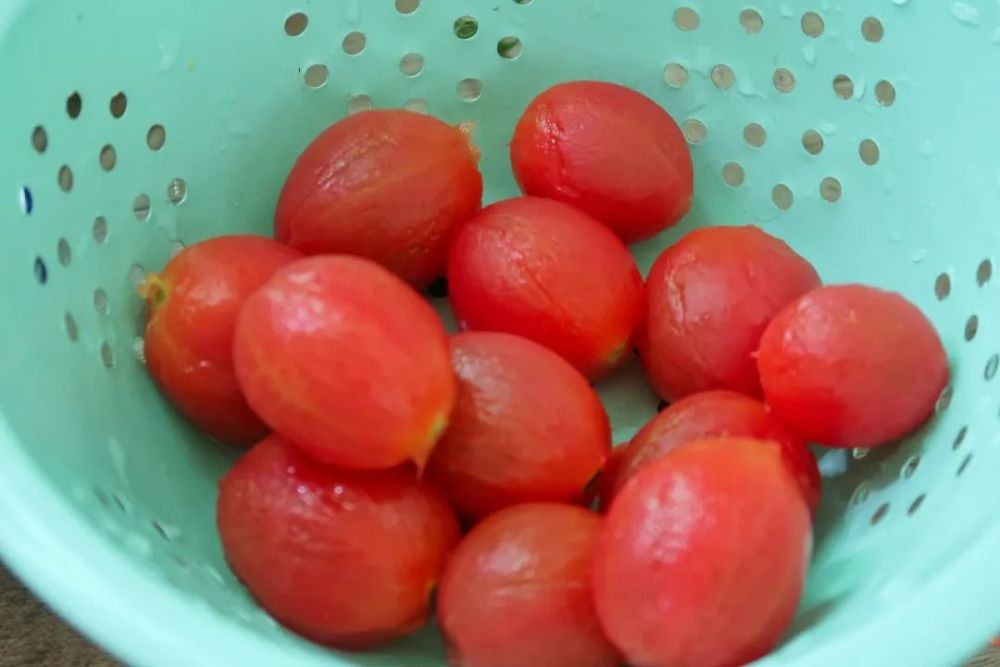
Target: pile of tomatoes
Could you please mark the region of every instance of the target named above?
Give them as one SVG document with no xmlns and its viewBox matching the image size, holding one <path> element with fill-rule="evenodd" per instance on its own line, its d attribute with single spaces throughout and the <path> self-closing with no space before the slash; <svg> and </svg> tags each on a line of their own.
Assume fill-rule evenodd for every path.
<svg viewBox="0 0 1000 667">
<path fill-rule="evenodd" d="M 812 549 L 812 517 L 820 501 L 821 479 L 807 441 L 833 447 L 885 445 L 927 420 L 950 372 L 942 345 L 928 318 L 900 295 L 861 285 L 824 285 L 812 265 L 782 241 L 753 226 L 696 229 L 663 251 L 644 280 L 625 244 L 651 237 L 684 217 L 693 196 L 692 162 L 678 126 L 662 108 L 633 90 L 604 82 L 570 82 L 548 89 L 531 102 L 513 132 L 510 161 L 524 196 L 481 207 L 483 184 L 469 130 L 408 111 L 372 110 L 345 117 L 318 136 L 297 159 L 276 205 L 275 238 L 224 236 L 188 246 L 140 286 L 150 308 L 144 347 L 148 370 L 175 406 L 208 435 L 249 449 L 220 483 L 218 528 L 229 565 L 261 605 L 287 627 L 318 642 L 348 650 L 372 648 L 418 629 L 435 609 L 454 665 L 475 667 L 708 667 L 744 664 L 776 646 L 796 611 Z M 665 408 L 627 443 L 612 449 L 608 417 L 592 385 L 621 364 L 634 349 Z M 444 275 L 460 333 L 449 335 L 420 291 Z"/>
</svg>

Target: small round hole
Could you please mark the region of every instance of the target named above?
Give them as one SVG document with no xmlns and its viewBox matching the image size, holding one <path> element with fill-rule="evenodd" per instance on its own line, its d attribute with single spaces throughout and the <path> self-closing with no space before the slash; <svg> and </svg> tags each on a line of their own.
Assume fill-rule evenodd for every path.
<svg viewBox="0 0 1000 667">
<path fill-rule="evenodd" d="M 82 97 L 78 92 L 74 92 L 67 98 L 66 105 L 66 110 L 68 115 L 71 119 L 75 119 L 79 117 L 82 111 Z"/>
<path fill-rule="evenodd" d="M 112 97 L 109 103 L 109 109 L 113 118 L 120 118 L 125 114 L 127 107 L 127 98 L 124 92 L 120 91 Z"/>
<path fill-rule="evenodd" d="M 112 368 L 115 362 L 113 352 L 108 342 L 104 341 L 100 347 L 100 355 L 103 365 L 107 368 Z"/>
<path fill-rule="evenodd" d="M 477 34 L 479 26 L 477 19 L 471 16 L 466 15 L 456 19 L 453 25 L 454 34 L 460 39 L 469 39 Z"/>
<path fill-rule="evenodd" d="M 875 93 L 876 99 L 880 105 L 888 107 L 894 104 L 896 97 L 896 92 L 894 87 L 889 81 L 881 80 L 875 84 Z"/>
<path fill-rule="evenodd" d="M 976 275 L 976 281 L 978 286 L 981 287 L 985 286 L 991 278 L 992 274 L 992 265 L 991 260 L 987 258 L 988 259 L 983 259 L 977 268 Z"/>
<path fill-rule="evenodd" d="M 184 202 L 186 198 L 186 182 L 181 178 L 174 178 L 168 183 L 167 190 L 167 196 L 168 200 L 171 204 L 178 205 Z"/>
<path fill-rule="evenodd" d="M 116 156 L 116 152 L 114 148 L 111 144 L 107 144 L 100 150 L 99 163 L 103 171 L 109 172 L 114 169 L 117 160 Z"/>
<path fill-rule="evenodd" d="M 103 317 L 109 314 L 109 307 L 108 296 L 106 292 L 103 288 L 97 288 L 93 294 L 93 301 L 96 312 Z"/>
<path fill-rule="evenodd" d="M 135 199 L 133 203 L 133 212 L 136 219 L 141 221 L 145 221 L 149 219 L 151 212 L 151 208 L 150 197 L 146 194 L 140 194 Z"/>
<path fill-rule="evenodd" d="M 881 21 L 875 17 L 869 17 L 863 20 L 861 31 L 865 40 L 874 43 L 880 42 L 883 38 L 884 34 L 884 27 Z"/>
<path fill-rule="evenodd" d="M 868 456 L 870 452 L 870 448 L 864 447 L 854 447 L 851 451 L 852 458 L 856 460 L 862 460 Z"/>
<path fill-rule="evenodd" d="M 890 505 L 887 503 L 882 503 L 876 510 L 871 517 L 870 522 L 872 526 L 879 524 L 885 517 L 889 513 Z"/>
<path fill-rule="evenodd" d="M 345 53 L 352 56 L 360 54 L 366 48 L 367 39 L 364 33 L 358 31 L 354 31 L 347 34 L 342 41 L 342 47 Z"/>
<path fill-rule="evenodd" d="M 40 125 L 34 128 L 31 139 L 33 148 L 39 153 L 44 153 L 48 145 L 48 139 L 46 130 Z"/>
<path fill-rule="evenodd" d="M 870 485 L 866 482 L 861 482 L 856 488 L 851 497 L 850 503 L 856 506 L 865 502 L 868 498 L 870 494 Z"/>
<path fill-rule="evenodd" d="M 684 121 L 681 125 L 682 132 L 689 143 L 694 144 L 698 144 L 705 140 L 707 136 L 707 128 L 700 120 L 694 119 L 689 119 Z"/>
<path fill-rule="evenodd" d="M 864 139 L 859 146 L 859 154 L 863 163 L 870 166 L 876 164 L 880 157 L 880 151 L 879 147 L 875 141 L 871 139 Z"/>
<path fill-rule="evenodd" d="M 988 359 L 987 363 L 984 369 L 984 379 L 988 381 L 992 380 L 995 376 L 998 369 L 998 365 L 1000 365 L 1000 355 L 993 353 Z"/>
<path fill-rule="evenodd" d="M 467 78 L 460 81 L 456 88 L 458 96 L 461 100 L 468 102 L 473 102 L 477 100 L 482 96 L 483 88 L 483 84 L 479 79 L 473 78 Z"/>
<path fill-rule="evenodd" d="M 795 77 L 792 71 L 786 68 L 777 68 L 773 74 L 773 83 L 775 87 L 779 92 L 787 94 L 793 90 L 795 86 Z"/>
<path fill-rule="evenodd" d="M 292 36 L 299 36 L 305 31 L 308 25 L 308 19 L 307 15 L 301 12 L 296 12 L 287 17 L 284 24 L 284 30 L 287 35 Z"/>
<path fill-rule="evenodd" d="M 821 181 L 820 188 L 820 193 L 824 200 L 832 203 L 839 201 L 842 195 L 842 186 L 839 180 L 833 177 L 826 177 Z"/>
<path fill-rule="evenodd" d="M 766 131 L 759 123 L 750 123 L 744 127 L 743 134 L 744 139 L 748 145 L 757 148 L 763 146 L 766 141 Z"/>
<path fill-rule="evenodd" d="M 523 43 L 517 36 L 507 36 L 500 39 L 497 44 L 497 52 L 502 58 L 509 59 L 515 59 L 523 52 Z"/>
<path fill-rule="evenodd" d="M 147 133 L 147 144 L 150 149 L 154 151 L 157 151 L 161 149 L 165 142 L 165 130 L 163 126 L 159 124 L 152 125 Z"/>
<path fill-rule="evenodd" d="M 760 13 L 754 9 L 744 9 L 739 16 L 739 21 L 746 33 L 751 34 L 759 33 L 763 27 L 763 19 Z"/>
<path fill-rule="evenodd" d="M 19 201 L 22 212 L 27 215 L 32 213 L 34 205 L 32 191 L 26 186 L 20 188 L 19 193 Z"/>
<path fill-rule="evenodd" d="M 914 499 L 907 510 L 907 514 L 911 516 L 915 514 L 923 504 L 927 494 L 920 494 Z"/>
<path fill-rule="evenodd" d="M 700 23 L 700 17 L 694 9 L 687 7 L 681 7 L 676 9 L 673 15 L 673 21 L 678 28 L 684 31 L 692 31 L 697 29 Z"/>
<path fill-rule="evenodd" d="M 407 101 L 404 105 L 404 109 L 417 113 L 427 114 L 429 110 L 427 102 L 423 99 L 415 98 Z"/>
<path fill-rule="evenodd" d="M 41 257 L 36 257 L 33 266 L 33 270 L 36 281 L 41 285 L 47 284 L 48 274 L 47 266 Z"/>
<path fill-rule="evenodd" d="M 847 100 L 852 98 L 854 94 L 854 84 L 852 79 L 845 74 L 837 74 L 833 80 L 833 88 L 837 96 L 842 99 Z"/>
<path fill-rule="evenodd" d="M 67 165 L 62 165 L 59 169 L 57 179 L 60 189 L 65 192 L 69 192 L 73 189 L 74 177 L 71 168 Z"/>
<path fill-rule="evenodd" d="M 978 331 L 979 321 L 977 315 L 973 314 L 967 320 L 964 329 L 964 337 L 967 342 L 974 339 Z"/>
<path fill-rule="evenodd" d="M 689 74 L 687 69 L 682 65 L 678 63 L 669 63 L 664 70 L 664 79 L 667 84 L 672 87 L 677 88 L 683 87 L 689 80 Z"/>
<path fill-rule="evenodd" d="M 98 243 L 102 243 L 106 240 L 108 231 L 106 219 L 101 215 L 94 220 L 92 232 L 94 240 Z"/>
<path fill-rule="evenodd" d="M 810 11 L 805 13 L 802 17 L 801 22 L 801 29 L 806 35 L 813 38 L 817 38 L 823 34 L 825 26 L 824 21 L 821 15 L 815 12 Z"/>
<path fill-rule="evenodd" d="M 943 301 L 950 295 L 951 287 L 951 281 L 950 276 L 946 273 L 940 273 L 935 281 L 934 291 L 936 296 L 939 301 Z"/>
<path fill-rule="evenodd" d="M 358 94 L 350 97 L 348 101 L 348 114 L 353 114 L 372 109 L 374 105 L 371 97 L 365 94 Z"/>
<path fill-rule="evenodd" d="M 320 88 L 327 82 L 329 75 L 329 71 L 326 65 L 320 64 L 313 64 L 306 69 L 303 76 L 305 84 L 309 87 L 314 88 Z"/>
<path fill-rule="evenodd" d="M 60 238 L 57 244 L 57 254 L 59 261 L 62 266 L 68 266 L 71 262 L 72 257 L 71 248 L 68 242 L 65 238 Z"/>
<path fill-rule="evenodd" d="M 419 75 L 423 69 L 424 63 L 424 59 L 422 55 L 417 53 L 408 53 L 401 58 L 399 65 L 400 72 L 406 76 L 411 77 Z"/>
<path fill-rule="evenodd" d="M 948 385 L 941 392 L 935 406 L 935 413 L 940 414 L 946 412 L 952 401 L 954 393 L 954 389 L 952 385 Z M 961 434 L 964 439 L 964 433 L 961 433 Z"/>
<path fill-rule="evenodd" d="M 64 328 L 68 337 L 71 342 L 77 341 L 79 336 L 79 332 L 77 324 L 74 317 L 68 312 L 64 314 Z"/>
<path fill-rule="evenodd" d="M 956 471 L 956 477 L 960 477 L 966 470 L 971 462 L 973 455 L 971 451 L 964 458 L 960 464 Z"/>
<path fill-rule="evenodd" d="M 909 479 L 914 475 L 919 466 L 921 459 L 920 454 L 916 454 L 907 459 L 901 469 L 901 477 L 904 479 Z"/>
<path fill-rule="evenodd" d="M 801 141 L 804 149 L 811 155 L 817 155 L 821 153 L 824 147 L 824 140 L 822 135 L 818 131 L 811 129 L 803 133 Z"/>
<path fill-rule="evenodd" d="M 732 69 L 728 66 L 724 64 L 718 64 L 711 69 L 711 78 L 716 87 L 721 90 L 727 90 L 732 86 L 735 80 L 735 75 Z"/>
<path fill-rule="evenodd" d="M 788 186 L 784 184 L 777 184 L 772 190 L 772 201 L 776 207 L 782 210 L 788 210 L 792 206 L 794 198 L 792 192 Z"/>
<path fill-rule="evenodd" d="M 745 182 L 745 172 L 742 166 L 737 163 L 731 162 L 724 165 L 722 171 L 722 176 L 725 183 L 732 187 L 739 187 Z"/>
<path fill-rule="evenodd" d="M 402 14 L 410 14 L 414 12 L 418 9 L 421 0 L 395 0 L 395 7 L 398 12 Z"/>
<path fill-rule="evenodd" d="M 953 441 L 952 445 L 952 449 L 955 450 L 959 449 L 965 440 L 968 432 L 968 426 L 962 426 L 957 433 Z"/>
</svg>

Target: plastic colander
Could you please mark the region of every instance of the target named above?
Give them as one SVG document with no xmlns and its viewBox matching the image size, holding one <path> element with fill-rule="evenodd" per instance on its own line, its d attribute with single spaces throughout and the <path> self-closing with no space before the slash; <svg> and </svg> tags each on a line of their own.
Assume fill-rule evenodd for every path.
<svg viewBox="0 0 1000 667">
<path fill-rule="evenodd" d="M 270 233 L 276 196 L 296 155 L 320 130 L 347 113 L 375 106 L 424 110 L 450 122 L 475 121 L 489 201 L 516 194 L 506 148 L 516 119 L 530 98 L 551 84 L 570 79 L 607 79 L 634 87 L 665 106 L 682 123 L 696 166 L 696 202 L 683 224 L 634 250 L 644 270 L 660 250 L 692 226 L 752 222 L 783 238 L 816 264 L 827 282 L 862 281 L 900 291 L 925 310 L 943 336 L 954 374 L 930 424 L 894 447 L 821 452 L 826 485 L 813 564 L 799 614 L 782 648 L 763 662 L 770 665 L 955 665 L 1000 629 L 1000 278 L 993 275 L 1000 227 L 1000 133 L 996 128 L 995 72 L 1000 63 L 1000 5 L 993 0 L 801 0 L 748 2 L 653 0 L 297 0 L 239 1 L 9 0 L 0 4 L 0 272 L 4 287 L 0 336 L 0 547 L 4 559 L 40 596 L 83 631 L 131 664 L 172 666 L 442 665 L 445 653 L 433 627 L 383 651 L 354 655 L 331 652 L 288 633 L 257 608 L 226 568 L 214 527 L 216 482 L 238 454 L 201 436 L 168 406 L 148 377 L 141 358 L 142 305 L 134 289 L 146 269 L 159 269 L 182 244 L 233 231 Z M 612 417 L 617 442 L 629 437 L 658 407 L 634 364 L 599 385 Z"/>
</svg>

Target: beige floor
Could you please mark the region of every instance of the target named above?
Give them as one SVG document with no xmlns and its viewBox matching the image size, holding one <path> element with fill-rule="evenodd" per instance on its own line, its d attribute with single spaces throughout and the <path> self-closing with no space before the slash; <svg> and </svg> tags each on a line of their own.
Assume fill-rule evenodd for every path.
<svg viewBox="0 0 1000 667">
<path fill-rule="evenodd" d="M 50 613 L 0 566 L 0 667 L 20 667 L 28 665 L 40 665 L 46 667 L 117 667 L 119 663 L 105 655 Z M 1000 667 L 1000 648 L 995 648 L 974 659 L 967 667 Z"/>
</svg>

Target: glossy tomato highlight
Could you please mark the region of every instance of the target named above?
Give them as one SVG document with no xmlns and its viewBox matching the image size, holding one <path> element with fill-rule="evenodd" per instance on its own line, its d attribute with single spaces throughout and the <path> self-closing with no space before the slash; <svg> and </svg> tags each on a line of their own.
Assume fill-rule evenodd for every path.
<svg viewBox="0 0 1000 667">
<path fill-rule="evenodd" d="M 508 506 L 533 501 L 583 502 L 588 483 L 601 468 L 610 450 L 610 424 L 599 398 L 584 377 L 557 354 L 529 340 L 508 334 L 488 332 L 467 332 L 451 338 L 451 360 L 458 379 L 458 395 L 448 429 L 435 448 L 427 468 L 428 479 L 438 486 L 463 518 L 476 519 Z"/>
<path fill-rule="evenodd" d="M 631 254 L 616 236 L 591 217 L 567 204 L 533 197 L 522 197 L 491 204 L 459 232 L 448 259 L 448 282 L 451 301 L 460 326 L 472 330 L 502 331 L 526 337 L 554 350 L 591 379 L 598 377 L 621 364 L 630 348 L 631 336 L 642 312 L 642 280 Z"/>
<path fill-rule="evenodd" d="M 147 301 L 148 309 L 144 340 L 144 354 L 147 370 L 176 408 L 207 434 L 231 444 L 248 445 L 266 435 L 267 428 L 249 407 L 237 383 L 232 358 L 233 337 L 239 312 L 245 300 L 278 270 L 301 256 L 297 251 L 269 239 L 247 235 L 232 235 L 205 240 L 186 247 L 170 260 L 160 273 L 147 273 L 138 291 Z"/>
<path fill-rule="evenodd" d="M 902 437 L 924 423 L 931 415 L 938 397 L 949 381 L 947 356 L 937 333 L 925 314 L 899 294 L 861 285 L 834 285 L 812 291 L 785 308 L 768 327 L 761 340 L 758 362 L 766 399 L 777 415 L 808 439 L 833 447 L 877 446 Z"/>
<path fill-rule="evenodd" d="M 374 469 L 391 467 L 410 460 L 421 468 L 447 423 L 454 400 L 455 384 L 443 326 L 430 306 L 409 286 L 382 267 L 366 259 L 344 256 L 320 256 L 299 260 L 275 274 L 268 283 L 247 300 L 239 318 L 234 345 L 234 357 L 238 380 L 251 406 L 274 431 L 285 436 L 320 461 L 349 468 Z"/>
<path fill-rule="evenodd" d="M 450 650 L 452 664 L 464 667 L 617 667 L 621 661 L 618 653 L 605 637 L 596 616 L 591 588 L 594 548 L 601 525 L 599 517 L 581 508 L 558 504 L 532 503 L 510 508 L 494 514 L 475 527 L 457 548 L 443 575 L 438 600 L 438 618 Z"/>
<path fill-rule="evenodd" d="M 229 565 L 261 605 L 281 623 L 310 639 L 339 648 L 362 650 L 410 633 L 426 623 L 430 612 L 430 596 L 446 560 L 460 536 L 457 520 L 437 492 L 404 470 L 352 471 L 323 466 L 304 456 L 280 437 L 271 436 L 252 448 L 221 481 L 217 512 L 220 536 Z"/>
<path fill-rule="evenodd" d="M 729 389 L 760 397 L 761 388 L 754 356 L 763 331 L 774 316 L 791 301 L 820 285 L 820 279 L 813 266 L 782 241 L 753 226 L 720 226 L 694 230 L 663 252 L 654 263 L 645 284 L 646 316 L 638 337 L 641 361 L 654 388 L 661 397 L 671 401 L 696 392 L 711 389 Z"/>
<path fill-rule="evenodd" d="M 329 127 L 312 142 L 297 159 L 280 194 L 275 216 L 275 237 L 307 254 L 340 253 L 362 256 L 378 262 L 418 288 L 444 273 L 448 244 L 459 226 L 473 217 L 481 207 L 483 180 L 477 168 L 478 153 L 465 132 L 428 115 L 402 110 L 381 109 L 352 114 Z"/>
<path fill-rule="evenodd" d="M 554 85 L 531 101 L 516 127 L 511 145 L 511 160 L 516 179 L 524 193 L 561 201 L 581 209 L 602 222 L 629 243 L 646 239 L 679 221 L 689 209 L 693 191 L 693 168 L 687 144 L 679 127 L 664 109 L 637 91 L 612 83 L 592 81 L 576 81 Z"/>
<path fill-rule="evenodd" d="M 594 576 L 595 605 L 606 633 L 634 667 L 723 667 L 747 664 L 767 653 L 775 646 L 793 618 L 800 597 L 811 551 L 811 519 L 798 485 L 788 472 L 778 444 L 761 441 L 739 443 L 728 439 L 712 439 L 686 444 L 640 470 L 622 489 L 609 512 L 596 550 Z"/>
</svg>

